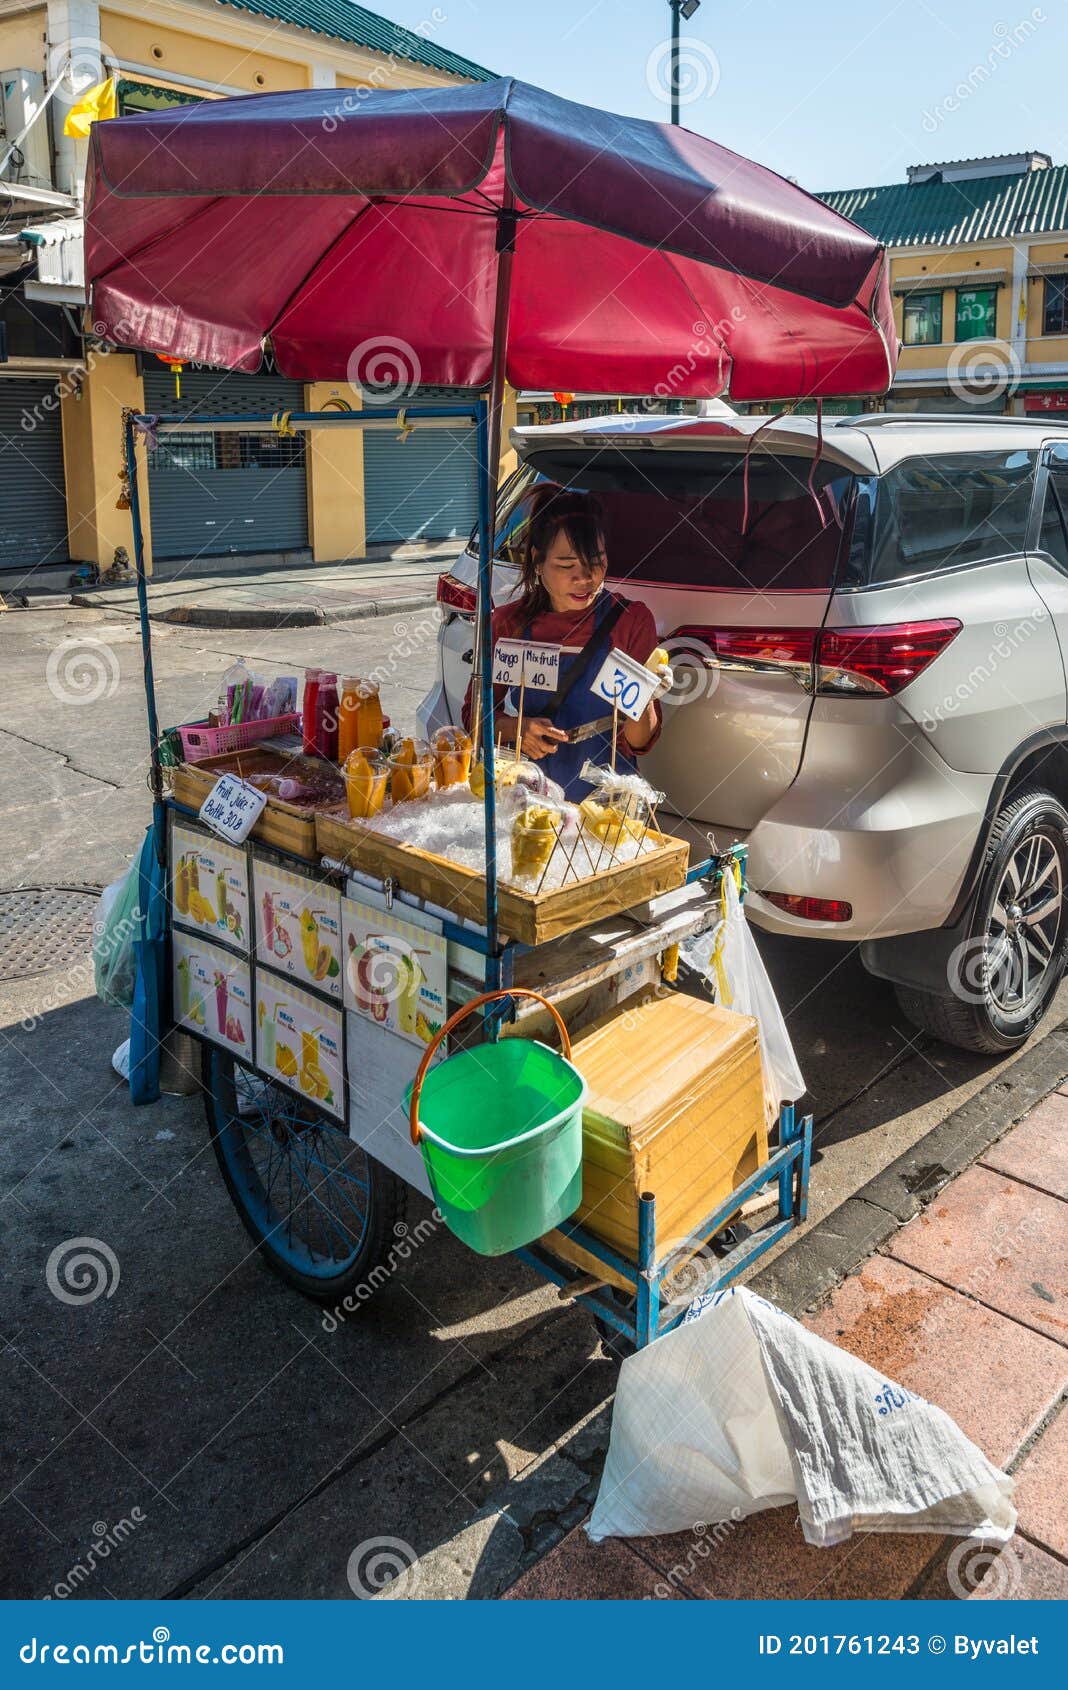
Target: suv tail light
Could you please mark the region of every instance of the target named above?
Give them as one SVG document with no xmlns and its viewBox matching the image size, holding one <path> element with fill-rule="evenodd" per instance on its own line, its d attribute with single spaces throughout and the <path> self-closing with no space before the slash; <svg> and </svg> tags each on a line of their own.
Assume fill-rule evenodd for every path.
<svg viewBox="0 0 1068 1690">
<path fill-rule="evenodd" d="M 473 615 L 476 609 L 476 593 L 474 588 L 463 583 L 450 573 L 445 573 L 439 577 L 437 587 L 437 602 L 444 608 Z"/>
<path fill-rule="evenodd" d="M 851 904 L 845 901 L 813 897 L 805 895 L 763 891 L 758 894 L 768 902 L 790 914 L 804 919 L 833 922 L 845 922 L 851 920 L 853 912 Z"/>
<path fill-rule="evenodd" d="M 962 622 L 953 618 L 848 628 L 758 628 L 684 626 L 675 631 L 671 642 L 706 648 L 705 660 L 711 667 L 759 673 L 784 671 L 792 674 L 803 688 L 823 695 L 894 695 L 903 689 L 929 665 L 961 630 Z"/>
</svg>

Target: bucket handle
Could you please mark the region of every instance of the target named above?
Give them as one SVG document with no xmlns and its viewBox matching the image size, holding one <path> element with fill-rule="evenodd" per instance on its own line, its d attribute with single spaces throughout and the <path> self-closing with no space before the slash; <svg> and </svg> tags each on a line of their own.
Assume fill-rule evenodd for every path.
<svg viewBox="0 0 1068 1690">
<path fill-rule="evenodd" d="M 564 1057 L 569 1060 L 571 1056 L 571 1042 L 567 1027 L 555 1006 L 541 994 L 525 988 L 514 987 L 495 991 L 474 997 L 451 1016 L 433 1037 L 424 1054 L 411 1087 L 410 1100 L 410 1129 L 412 1144 L 418 1145 L 421 1133 L 418 1117 L 418 1107 L 423 1083 L 433 1057 L 443 1041 L 470 1013 L 488 1003 L 509 997 L 523 997 L 532 999 L 548 1010 L 554 1019 L 560 1034 Z"/>
</svg>

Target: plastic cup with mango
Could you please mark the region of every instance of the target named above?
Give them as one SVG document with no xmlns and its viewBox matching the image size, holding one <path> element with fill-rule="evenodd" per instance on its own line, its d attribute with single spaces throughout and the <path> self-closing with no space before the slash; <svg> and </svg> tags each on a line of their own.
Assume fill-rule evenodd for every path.
<svg viewBox="0 0 1068 1690">
<path fill-rule="evenodd" d="M 427 742 L 406 737 L 396 747 L 389 759 L 390 777 L 390 794 L 394 803 L 426 798 L 430 792 L 435 766 L 435 756 Z"/>
<path fill-rule="evenodd" d="M 349 812 L 352 819 L 364 819 L 379 813 L 385 803 L 390 770 L 389 761 L 374 747 L 359 747 L 348 756 L 343 767 Z"/>
<path fill-rule="evenodd" d="M 556 845 L 563 818 L 560 812 L 546 805 L 530 804 L 516 815 L 511 830 L 511 861 L 513 879 L 539 875 L 544 870 Z"/>
<path fill-rule="evenodd" d="M 435 760 L 434 775 L 436 786 L 440 789 L 467 783 L 471 769 L 472 741 L 470 736 L 462 727 L 448 726 L 438 729 L 430 743 Z"/>
</svg>

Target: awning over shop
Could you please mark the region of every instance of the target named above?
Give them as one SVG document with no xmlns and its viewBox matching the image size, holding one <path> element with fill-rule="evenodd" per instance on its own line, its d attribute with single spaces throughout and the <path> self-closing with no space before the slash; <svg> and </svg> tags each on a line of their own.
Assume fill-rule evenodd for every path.
<svg viewBox="0 0 1068 1690">
<path fill-rule="evenodd" d="M 1009 274 L 1005 268 L 992 268 L 983 270 L 972 270 L 967 272 L 939 273 L 899 278 L 893 284 L 892 291 L 896 297 L 917 292 L 933 292 L 959 288 L 980 288 L 1001 287 L 1008 284 Z"/>
</svg>

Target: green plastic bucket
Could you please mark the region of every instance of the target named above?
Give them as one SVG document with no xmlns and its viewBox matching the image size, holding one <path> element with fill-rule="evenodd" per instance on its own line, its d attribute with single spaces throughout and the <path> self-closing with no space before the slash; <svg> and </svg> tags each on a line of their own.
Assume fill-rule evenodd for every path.
<svg viewBox="0 0 1068 1690">
<path fill-rule="evenodd" d="M 582 1114 L 587 1085 L 569 1060 L 542 1044 L 521 1038 L 507 1038 L 456 1054 L 434 1068 L 426 1063 L 405 1097 L 410 1112 L 418 1114 L 412 1130 L 420 1145 L 435 1201 L 448 1227 L 472 1250 L 486 1256 L 500 1255 L 529 1244 L 573 1214 L 582 1199 Z M 412 1112 L 413 1091 L 418 1099 Z"/>
</svg>

